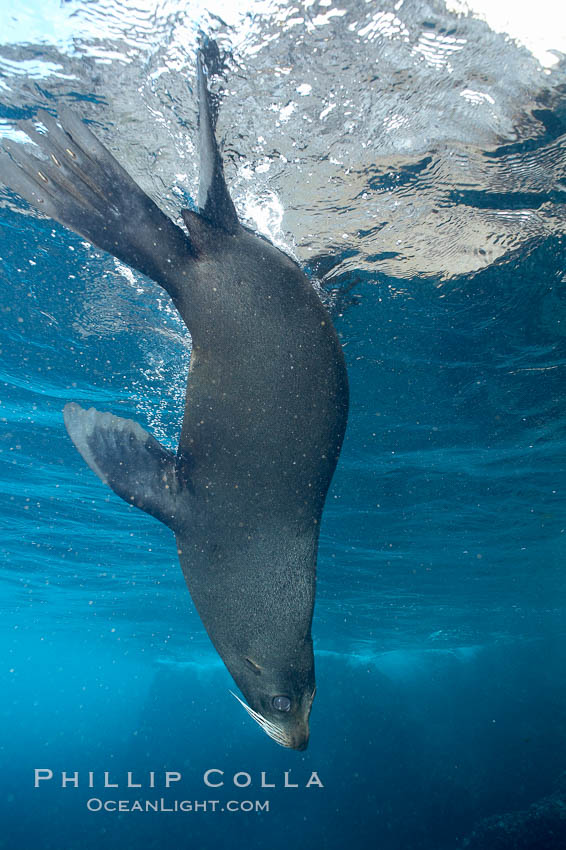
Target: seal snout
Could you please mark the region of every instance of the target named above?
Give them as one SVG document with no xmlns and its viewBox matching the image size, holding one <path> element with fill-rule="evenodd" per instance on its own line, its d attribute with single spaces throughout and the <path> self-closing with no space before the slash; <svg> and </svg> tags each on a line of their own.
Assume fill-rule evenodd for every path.
<svg viewBox="0 0 566 850">
<path fill-rule="evenodd" d="M 268 723 L 260 723 L 265 732 L 282 746 L 289 749 L 302 752 L 308 748 L 310 733 L 308 721 L 300 717 L 295 717 L 288 722 L 278 726 L 277 734 L 272 734 Z"/>
<path fill-rule="evenodd" d="M 308 716 L 305 717 L 298 715 L 293 720 L 289 726 L 285 730 L 286 743 L 283 745 L 289 748 L 301 752 L 306 750 L 308 746 L 310 737 L 310 733 Z"/>
<path fill-rule="evenodd" d="M 294 743 L 290 745 L 290 749 L 291 748 L 298 751 L 304 751 L 307 749 L 309 741 L 309 731 L 307 730 L 306 734 L 300 738 L 296 739 Z"/>
</svg>

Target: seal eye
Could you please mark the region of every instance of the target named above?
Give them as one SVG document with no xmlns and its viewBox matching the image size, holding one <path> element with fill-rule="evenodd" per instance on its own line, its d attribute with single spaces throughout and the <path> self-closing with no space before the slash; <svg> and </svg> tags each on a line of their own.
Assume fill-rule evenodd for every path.
<svg viewBox="0 0 566 850">
<path fill-rule="evenodd" d="M 272 704 L 276 710 L 286 712 L 290 710 L 291 706 L 291 700 L 287 696 L 281 695 L 273 697 Z"/>
</svg>

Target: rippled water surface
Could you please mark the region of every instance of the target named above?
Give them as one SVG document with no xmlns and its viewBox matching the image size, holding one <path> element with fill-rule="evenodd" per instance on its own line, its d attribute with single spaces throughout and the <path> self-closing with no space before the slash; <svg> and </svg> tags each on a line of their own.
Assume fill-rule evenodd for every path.
<svg viewBox="0 0 566 850">
<path fill-rule="evenodd" d="M 1 751 L 13 767 L 3 848 L 131 846 L 227 847 L 233 829 L 220 816 L 152 816 L 142 825 L 135 815 L 89 815 L 80 790 L 33 789 L 33 767 L 75 770 L 185 769 L 189 794 L 204 799 L 199 769 L 325 772 L 325 790 L 275 791 L 270 814 L 239 816 L 241 845 L 342 847 L 346 843 L 379 850 L 454 850 L 473 832 L 471 847 L 556 848 L 532 833 L 529 806 L 549 800 L 566 765 L 564 655 L 566 591 L 564 546 L 566 290 L 564 232 L 566 204 L 566 75 L 559 10 L 541 6 L 530 25 L 510 6 L 507 18 L 478 3 L 476 13 L 459 3 L 285 2 L 24 2 L 3 6 L 0 40 L 0 136 L 23 141 L 18 122 L 65 103 L 82 115 L 151 197 L 177 221 L 182 206 L 194 206 L 198 182 L 194 53 L 203 32 L 220 46 L 211 77 L 227 179 L 241 218 L 302 263 L 332 313 L 347 358 L 351 387 L 350 426 L 323 520 L 314 627 L 319 691 L 313 712 L 311 748 L 303 756 L 280 751 L 250 725 L 228 694 L 230 680 L 216 658 L 186 591 L 168 530 L 116 498 L 86 469 L 64 431 L 60 410 L 69 399 L 133 418 L 174 449 L 180 427 L 191 341 L 168 299 L 156 285 L 32 210 L 12 192 L 0 186 L 0 482 L 2 497 L 0 628 L 5 644 L 2 711 L 8 738 Z M 502 812 L 522 811 L 514 839 Z M 477 825 L 496 813 L 504 826 Z"/>
</svg>

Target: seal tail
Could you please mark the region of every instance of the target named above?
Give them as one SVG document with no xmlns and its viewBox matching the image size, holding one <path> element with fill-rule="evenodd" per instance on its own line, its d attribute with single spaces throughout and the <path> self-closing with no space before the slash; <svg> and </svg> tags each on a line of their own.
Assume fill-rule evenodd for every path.
<svg viewBox="0 0 566 850">
<path fill-rule="evenodd" d="M 141 189 L 80 118 L 67 108 L 60 108 L 57 119 L 44 110 L 38 111 L 38 119 L 47 132 L 39 132 L 30 121 L 17 124 L 35 143 L 43 158 L 27 153 L 22 145 L 4 141 L 3 146 L 9 155 L 0 154 L 0 180 L 19 194 L 36 208 L 159 283 L 174 297 L 178 294 L 175 270 L 181 262 L 185 268 L 196 252 L 184 232 L 172 222 Z"/>
</svg>

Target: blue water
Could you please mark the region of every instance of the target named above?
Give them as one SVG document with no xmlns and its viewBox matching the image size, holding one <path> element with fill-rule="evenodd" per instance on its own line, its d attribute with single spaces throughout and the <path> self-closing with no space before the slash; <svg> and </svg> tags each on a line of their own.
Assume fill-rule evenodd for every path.
<svg viewBox="0 0 566 850">
<path fill-rule="evenodd" d="M 314 625 L 318 689 L 311 719 L 311 742 L 304 754 L 281 749 L 263 734 L 229 695 L 233 683 L 210 645 L 185 587 L 169 530 L 106 490 L 80 459 L 64 430 L 61 409 L 70 400 L 133 418 L 172 448 L 177 444 L 191 342 L 162 291 L 51 221 L 38 218 L 7 192 L 0 213 L 0 478 L 3 532 L 0 542 L 0 633 L 3 650 L 0 672 L 1 850 L 266 847 L 380 850 L 454 850 L 460 848 L 536 850 L 566 846 L 564 775 L 566 768 L 566 593 L 564 545 L 566 302 L 564 292 L 564 96 L 559 65 L 535 109 L 524 94 L 522 118 L 507 135 L 503 105 L 496 136 L 485 142 L 490 123 L 478 127 L 475 146 L 454 142 L 472 187 L 446 172 L 447 157 L 434 144 L 435 112 L 419 143 L 433 153 L 369 168 L 360 147 L 356 182 L 366 180 L 384 236 L 359 232 L 348 250 L 341 236 L 348 215 L 363 212 L 357 197 L 328 212 L 320 200 L 333 184 L 322 180 L 312 188 L 312 208 L 329 243 L 325 254 L 313 235 L 296 253 L 320 285 L 344 347 L 352 389 L 348 434 L 323 516 Z M 100 78 L 65 45 L 59 71 L 30 68 L 30 46 L 22 35 L 18 46 L 0 49 L 4 79 L 3 127 L 54 97 L 88 106 L 99 98 Z M 87 800 L 161 800 L 218 801 L 216 812 L 89 812 Z M 113 68 L 125 68 L 126 81 L 150 79 L 151 64 L 126 66 L 113 58 L 119 46 L 109 35 L 96 48 L 112 57 L 101 72 L 111 87 Z M 426 231 L 407 210 L 435 196 L 443 223 Z M 281 167 L 293 185 L 274 182 L 291 211 L 304 160 Z M 425 35 L 440 12 L 415 5 L 403 20 L 412 35 L 417 19 Z M 241 51 L 239 85 L 252 85 L 254 64 L 228 24 L 226 30 Z M 524 70 L 525 54 L 483 31 L 482 45 L 508 50 Z M 244 115 L 239 156 L 258 164 Z M 269 811 L 227 811 L 227 803 L 269 801 Z M 224 787 L 208 788 L 202 781 L 207 769 L 224 770 Z M 477 21 L 458 18 L 459 36 L 472 38 Z M 61 787 L 61 772 L 79 772 L 79 787 Z M 46 42 L 33 61 L 54 62 L 53 46 Z M 53 779 L 34 787 L 34 769 L 52 770 Z M 165 770 L 183 774 L 171 789 L 162 787 Z M 134 149 L 129 167 L 143 171 L 143 150 Z M 232 776 L 248 772 L 251 786 L 235 788 Z M 278 55 L 277 43 L 265 53 L 265 74 Z M 310 164 L 316 177 L 332 165 L 324 158 Z M 25 74 L 11 74 L 9 62 L 21 61 Z M 282 119 L 280 145 L 293 134 Z M 324 786 L 304 787 L 314 771 Z M 258 16 L 266 41 L 271 18 Z M 104 771 L 120 788 L 102 788 Z M 278 101 L 285 106 L 300 75 Z M 143 789 L 126 788 L 128 771 Z M 286 770 L 299 788 L 283 788 Z M 174 150 L 178 125 L 166 129 Z M 234 189 L 243 210 L 242 177 Z M 301 195 L 296 206 L 308 211 L 309 199 Z M 261 772 L 276 788 L 261 789 Z M 158 183 L 168 186 L 167 164 Z M 151 93 L 168 107 L 160 88 Z"/>
</svg>

